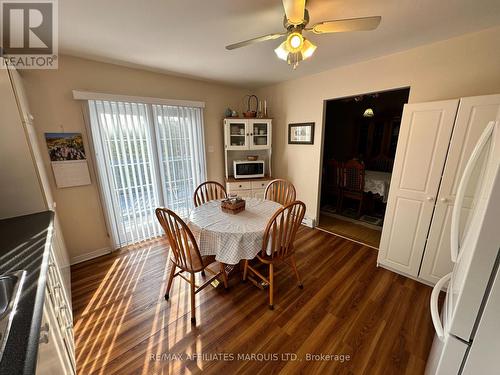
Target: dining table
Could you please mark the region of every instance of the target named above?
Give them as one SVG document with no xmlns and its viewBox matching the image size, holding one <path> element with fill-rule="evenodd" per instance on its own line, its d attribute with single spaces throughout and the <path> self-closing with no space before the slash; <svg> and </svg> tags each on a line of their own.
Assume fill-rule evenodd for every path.
<svg viewBox="0 0 500 375">
<path fill-rule="evenodd" d="M 194 208 L 191 212 L 188 220 L 188 224 L 198 244 L 201 256 L 215 255 L 216 260 L 227 265 L 236 265 L 242 260 L 255 258 L 262 248 L 264 233 L 269 221 L 277 210 L 283 206 L 273 201 L 255 198 L 245 198 L 245 210 L 235 214 L 223 212 L 221 208 L 221 200 L 213 200 Z"/>
<path fill-rule="evenodd" d="M 386 203 L 388 198 L 389 191 L 391 178 L 392 174 L 390 172 L 386 172 L 369 170 L 365 170 L 365 178 L 364 191 L 373 193 L 381 197 L 383 202 Z"/>
</svg>

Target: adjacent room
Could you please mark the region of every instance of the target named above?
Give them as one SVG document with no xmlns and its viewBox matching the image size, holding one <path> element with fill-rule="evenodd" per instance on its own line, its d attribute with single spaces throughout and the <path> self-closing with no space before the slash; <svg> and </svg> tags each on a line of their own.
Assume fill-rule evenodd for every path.
<svg viewBox="0 0 500 375">
<path fill-rule="evenodd" d="M 366 245 L 378 248 L 389 191 L 403 108 L 408 100 L 409 88 L 404 88 L 326 101 L 323 144 L 322 181 L 320 201 L 320 214 L 318 228 L 361 242 Z"/>
<path fill-rule="evenodd" d="M 243 1 L 38 0 L 31 2 L 3 0 L 0 9 L 0 375 L 258 374 L 447 375 L 497 374 L 500 367 L 500 230 L 500 2 L 496 0 L 387 1 L 377 0 L 265 0 Z"/>
</svg>

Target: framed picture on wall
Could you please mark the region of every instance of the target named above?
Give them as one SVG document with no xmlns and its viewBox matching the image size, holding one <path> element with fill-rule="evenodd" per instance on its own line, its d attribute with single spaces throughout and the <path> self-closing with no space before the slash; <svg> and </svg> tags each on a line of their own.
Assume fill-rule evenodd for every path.
<svg viewBox="0 0 500 375">
<path fill-rule="evenodd" d="M 91 184 L 90 176 L 82 137 L 82 133 L 66 133 L 60 132 L 58 133 L 45 133 L 46 142 L 57 187 L 62 188 L 87 185 Z"/>
<path fill-rule="evenodd" d="M 310 122 L 308 123 L 294 123 L 289 124 L 288 131 L 288 144 L 314 144 L 314 128 L 315 122 Z"/>
</svg>

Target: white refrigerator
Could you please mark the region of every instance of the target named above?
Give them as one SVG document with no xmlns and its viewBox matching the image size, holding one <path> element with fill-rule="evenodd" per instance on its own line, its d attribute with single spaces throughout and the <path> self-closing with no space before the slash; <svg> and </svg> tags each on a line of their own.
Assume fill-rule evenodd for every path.
<svg viewBox="0 0 500 375">
<path fill-rule="evenodd" d="M 500 122 L 490 122 L 478 142 L 467 164 L 457 191 L 451 226 L 451 256 L 454 263 L 453 271 L 444 277 L 435 285 L 431 297 L 430 306 L 432 319 L 436 332 L 426 368 L 426 375 L 483 374 L 500 374 L 500 275 L 499 271 L 500 249 Z M 459 237 L 460 214 L 465 191 L 471 185 L 475 185 L 474 207 Z M 440 291 L 447 283 L 446 296 L 440 314 L 438 310 L 438 299 Z M 480 168 L 482 172 L 478 181 L 469 181 L 473 171 Z"/>
</svg>

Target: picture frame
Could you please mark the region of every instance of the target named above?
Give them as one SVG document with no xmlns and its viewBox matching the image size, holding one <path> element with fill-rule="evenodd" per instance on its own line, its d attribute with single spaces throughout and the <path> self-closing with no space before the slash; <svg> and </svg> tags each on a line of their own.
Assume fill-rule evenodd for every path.
<svg viewBox="0 0 500 375">
<path fill-rule="evenodd" d="M 314 144 L 314 132 L 315 122 L 308 122 L 306 123 L 290 123 L 288 127 L 288 144 L 303 144 L 310 145 Z"/>
<path fill-rule="evenodd" d="M 90 185 L 91 181 L 83 140 L 82 133 L 49 132 L 51 133 L 45 133 L 46 144 L 50 159 L 53 173 L 57 188 L 63 188 L 79 186 Z"/>
<path fill-rule="evenodd" d="M 45 133 L 45 138 L 51 162 L 58 161 L 81 160 L 86 160 L 85 148 L 84 150 L 82 133 L 65 133 L 61 132 L 55 133 Z"/>
</svg>

